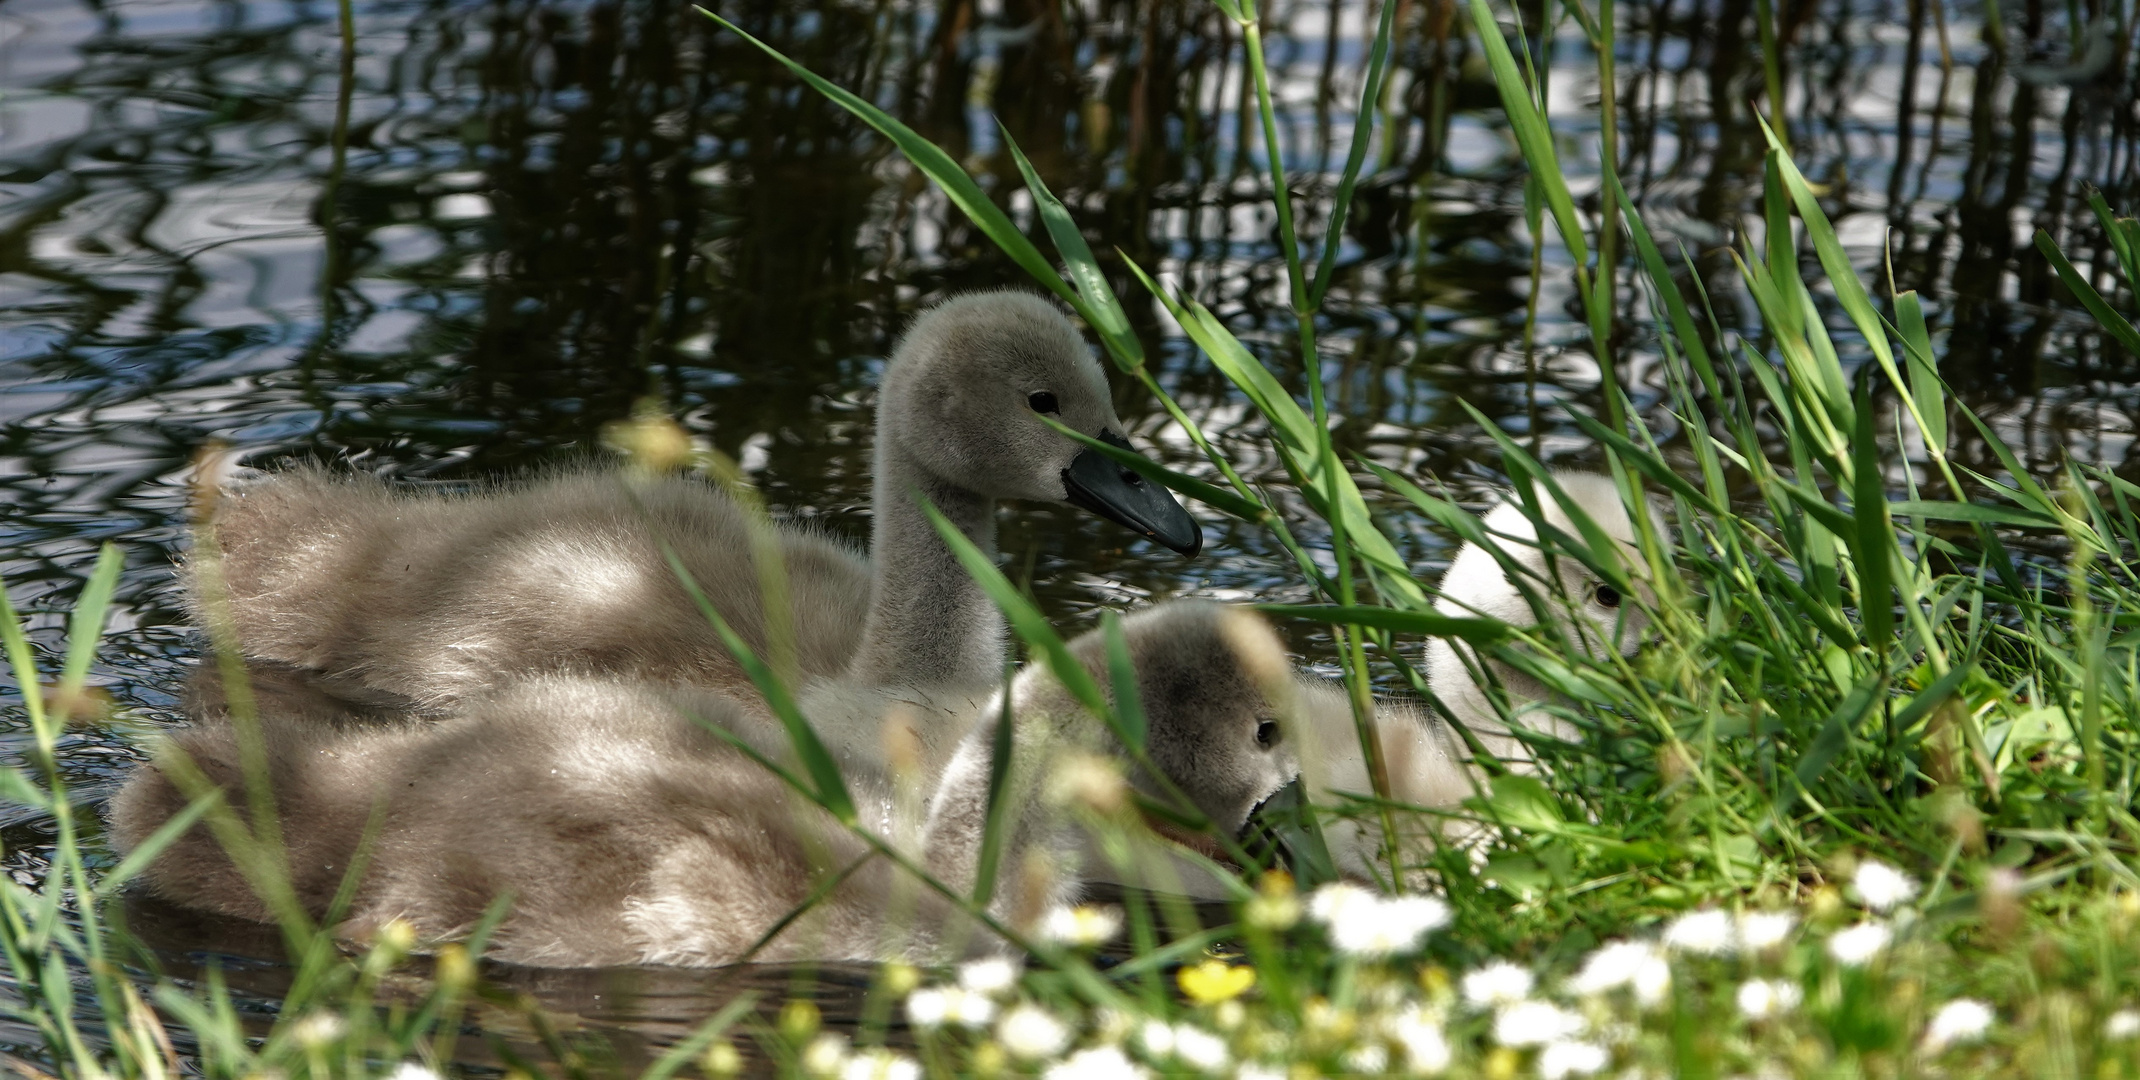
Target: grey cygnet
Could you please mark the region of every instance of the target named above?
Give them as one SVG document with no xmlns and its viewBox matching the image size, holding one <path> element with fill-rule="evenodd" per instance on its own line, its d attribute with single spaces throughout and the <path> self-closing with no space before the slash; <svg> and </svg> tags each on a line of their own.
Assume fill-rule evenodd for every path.
<svg viewBox="0 0 2140 1080">
<path fill-rule="evenodd" d="M 710 484 L 679 477 L 645 483 L 633 495 L 611 472 L 580 471 L 465 496 L 397 491 L 376 479 L 298 469 L 239 486 L 220 501 L 212 522 L 240 645 L 247 657 L 303 668 L 356 687 L 400 695 L 424 713 L 442 714 L 515 678 L 540 673 L 631 675 L 753 695 L 741 671 L 662 558 L 657 538 L 667 538 L 715 607 L 762 656 L 770 641 L 746 512 Z M 878 408 L 871 557 L 807 527 L 779 526 L 799 674 L 875 687 L 989 688 L 1003 676 L 1004 628 L 998 611 L 955 560 L 919 507 L 924 496 L 982 550 L 994 553 L 997 499 L 1079 504 L 1192 556 L 1202 543 L 1198 526 L 1169 493 L 1045 426 L 1041 415 L 1126 449 L 1105 375 L 1076 329 L 1051 301 L 1016 291 L 957 296 L 921 314 L 907 330 L 886 368 Z"/>
</svg>

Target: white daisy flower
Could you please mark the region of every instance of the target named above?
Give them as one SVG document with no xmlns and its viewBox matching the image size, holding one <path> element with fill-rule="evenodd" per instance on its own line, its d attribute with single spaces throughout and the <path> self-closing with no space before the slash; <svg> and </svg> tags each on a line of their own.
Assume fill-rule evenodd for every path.
<svg viewBox="0 0 2140 1080">
<path fill-rule="evenodd" d="M 993 997 L 1005 994 L 1016 986 L 1020 971 L 1019 965 L 1009 959 L 998 957 L 971 961 L 960 966 L 958 974 L 960 986 L 969 991 Z"/>
<path fill-rule="evenodd" d="M 1346 882 L 1333 882 L 1320 887 L 1310 897 L 1308 908 L 1310 917 L 1325 926 L 1333 928 L 1343 923 L 1370 917 L 1378 905 L 1379 896 L 1362 886 Z"/>
<path fill-rule="evenodd" d="M 1833 935 L 1827 943 L 1827 951 L 1837 961 L 1847 967 L 1859 967 L 1868 963 L 1892 941 L 1893 931 L 1887 924 L 1876 921 L 1866 921 L 1854 925 Z"/>
<path fill-rule="evenodd" d="M 1802 999 L 1802 991 L 1798 985 L 1784 980 L 1753 979 L 1741 984 L 1736 995 L 1737 1006 L 1742 1015 L 1750 1019 L 1765 1019 L 1777 1016 L 1796 1008 Z"/>
<path fill-rule="evenodd" d="M 1226 1042 L 1217 1035 L 1190 1024 L 1179 1024 L 1174 1029 L 1174 1053 L 1177 1060 L 1202 1072 L 1215 1073 L 1224 1069 L 1231 1061 Z"/>
<path fill-rule="evenodd" d="M 1114 938 L 1122 930 L 1123 914 L 1120 908 L 1112 906 L 1081 905 L 1073 907 L 1055 907 L 1042 918 L 1038 935 L 1045 940 L 1073 947 L 1086 948 L 1098 946 Z"/>
<path fill-rule="evenodd" d="M 1662 942 L 1665 947 L 1676 951 L 1705 956 L 1719 956 L 1731 952 L 1737 944 L 1730 915 L 1721 909 L 1707 908 L 1683 915 L 1668 925 L 1663 933 Z"/>
<path fill-rule="evenodd" d="M 1148 1076 L 1147 1071 L 1134 1063 L 1115 1046 L 1103 1046 L 1079 1051 L 1068 1058 L 1046 1069 L 1042 1075 L 1044 1080 L 1126 1080 Z"/>
<path fill-rule="evenodd" d="M 880 1047 L 866 1050 L 849 1057 L 840 1071 L 840 1080 L 920 1080 L 922 1073 L 918 1062 L 905 1055 Z"/>
<path fill-rule="evenodd" d="M 804 1048 L 799 1060 L 802 1071 L 808 1075 L 828 1079 L 840 1077 L 848 1059 L 848 1041 L 845 1036 L 834 1033 L 822 1033 L 816 1037 Z"/>
<path fill-rule="evenodd" d="M 400 1063 L 394 1071 L 388 1075 L 387 1080 L 442 1080 L 439 1073 L 418 1061 L 407 1060 Z"/>
<path fill-rule="evenodd" d="M 1025 1061 L 1033 1061 L 1052 1057 L 1062 1052 L 1069 1044 L 1070 1032 L 1067 1026 L 1046 1010 L 1031 1004 L 1021 1004 L 1005 1014 L 995 1030 L 998 1041 L 1013 1058 Z"/>
<path fill-rule="evenodd" d="M 1924 1038 L 1924 1047 L 1927 1053 L 1936 1053 L 1948 1047 L 1981 1040 L 1996 1017 L 1989 1005 L 1979 1000 L 1963 998 L 1946 1003 L 1934 1016 L 1927 1028 Z"/>
<path fill-rule="evenodd" d="M 1894 867 L 1877 860 L 1867 859 L 1858 865 L 1852 881 L 1853 888 L 1867 907 L 1875 912 L 1884 913 L 1915 898 L 1920 888 L 1915 881 Z"/>
<path fill-rule="evenodd" d="M 1796 925 L 1796 916 L 1788 912 L 1743 912 L 1736 919 L 1737 943 L 1740 948 L 1750 952 L 1761 952 L 1781 944 L 1789 937 Z"/>
<path fill-rule="evenodd" d="M 1369 1076 L 1382 1074 L 1387 1071 L 1389 1064 L 1389 1055 L 1387 1049 L 1379 1044 L 1366 1044 L 1355 1047 L 1344 1056 L 1344 1063 L 1347 1070 L 1352 1073 Z"/>
<path fill-rule="evenodd" d="M 1463 999 L 1471 1006 L 1482 1009 L 1512 1004 L 1526 999 L 1534 986 L 1534 977 L 1529 970 L 1506 961 L 1495 961 L 1465 975 L 1460 983 Z"/>
<path fill-rule="evenodd" d="M 1662 953 L 1652 944 L 1641 942 L 1615 942 L 1599 948 L 1587 958 L 1583 967 L 1568 985 L 1575 993 L 1585 996 L 1599 995 L 1624 986 L 1633 990 L 1639 1003 L 1648 1008 L 1662 1001 L 1670 986 L 1670 969 Z"/>
<path fill-rule="evenodd" d="M 1138 1030 L 1136 1041 L 1140 1049 L 1147 1058 L 1168 1058 L 1174 1053 L 1175 1045 L 1174 1030 L 1171 1025 L 1160 1021 L 1152 1020 L 1145 1022 Z"/>
<path fill-rule="evenodd" d="M 1494 1035 L 1496 1042 L 1509 1047 L 1541 1046 L 1569 1040 L 1583 1033 L 1588 1025 L 1582 1016 L 1553 1004 L 1536 1000 L 1523 1000 L 1510 1005 L 1500 1011 L 1495 1020 Z"/>
<path fill-rule="evenodd" d="M 918 990 L 908 996 L 905 1006 L 909 1021 L 917 1029 L 930 1030 L 945 1026 L 976 1028 L 985 1026 L 993 1020 L 997 1008 L 992 999 L 962 987 L 935 987 Z"/>
<path fill-rule="evenodd" d="M 2123 1009 L 2114 1012 L 2106 1018 L 2103 1031 L 2104 1038 L 2115 1041 L 2132 1039 L 2140 1035 L 2140 1012 L 2133 1009 Z"/>
<path fill-rule="evenodd" d="M 1387 1025 L 1387 1034 L 1403 1051 L 1408 1065 L 1413 1072 L 1428 1074 L 1438 1073 L 1447 1067 L 1452 1057 L 1452 1051 L 1441 1026 L 1423 1007 L 1416 1006 L 1397 1017 Z"/>
<path fill-rule="evenodd" d="M 1448 906 L 1437 899 L 1421 896 L 1401 896 L 1385 900 L 1369 895 L 1370 905 L 1328 925 L 1332 943 L 1340 952 L 1365 959 L 1378 959 L 1416 949 L 1426 934 L 1447 924 L 1451 918 Z M 1347 902 L 1356 908 L 1357 902 Z"/>
<path fill-rule="evenodd" d="M 1592 1043 L 1571 1041 L 1558 1041 L 1547 1045 L 1538 1058 L 1538 1069 L 1543 1080 L 1563 1080 L 1567 1077 L 1593 1075 L 1603 1070 L 1611 1062 L 1607 1049 Z"/>
</svg>

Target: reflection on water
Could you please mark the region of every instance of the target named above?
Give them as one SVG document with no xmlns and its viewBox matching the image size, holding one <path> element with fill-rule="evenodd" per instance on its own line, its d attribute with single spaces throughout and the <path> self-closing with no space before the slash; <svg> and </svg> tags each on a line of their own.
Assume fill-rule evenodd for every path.
<svg viewBox="0 0 2140 1080">
<path fill-rule="evenodd" d="M 901 320 L 945 292 L 1022 278 L 876 137 L 676 1 L 358 4 L 356 60 L 345 83 L 333 4 L 188 0 L 13 0 L 0 10 L 0 567 L 47 648 L 97 541 L 119 540 L 129 560 L 114 637 L 96 674 L 128 709 L 114 728 L 71 732 L 61 749 L 71 777 L 98 798 L 133 758 L 128 736 L 169 722 L 194 647 L 174 606 L 168 564 L 182 544 L 185 464 L 211 439 L 238 446 L 255 464 L 303 454 L 424 480 L 464 479 L 592 451 L 599 427 L 653 394 L 752 472 L 781 511 L 865 536 L 870 385 Z M 2004 4 L 2005 47 L 1986 46 L 1981 5 L 1902 0 L 1815 4 L 1777 4 L 1791 142 L 1859 265 L 1926 294 L 1950 380 L 2044 471 L 2066 451 L 2137 474 L 2131 417 L 2140 407 L 2134 360 L 2094 332 L 2029 246 L 2040 226 L 2099 268 L 2104 244 L 2078 197 L 2092 183 L 2127 211 L 2140 206 L 2134 50 L 2100 1 Z M 1102 251 L 1120 250 L 1196 292 L 1299 388 L 1275 247 L 1234 34 L 1197 1 L 749 0 L 724 12 L 821 73 L 866 92 L 965 161 L 1025 224 L 1033 217 L 993 124 L 999 116 Z M 1493 454 L 1456 402 L 1469 402 L 1558 461 L 1591 455 L 1564 412 L 1593 408 L 1597 381 L 1566 270 L 1548 244 L 1535 350 L 1519 337 L 1532 283 L 1520 171 L 1461 7 L 1450 0 L 1394 0 L 1402 33 L 1371 172 L 1362 182 L 1321 338 L 1342 447 L 1483 499 Z M 1727 331 L 1753 322 L 1726 248 L 1741 228 L 1758 228 L 1763 74 L 1751 0 L 1621 0 L 1622 175 L 1662 240 L 1683 251 Z M 1017 507 L 1006 520 L 1002 547 L 1060 619 L 1163 594 L 1297 599 L 1301 588 L 1267 538 L 1207 515 L 1210 556 L 1186 565 L 1068 509 Z M 1369 9 L 1336 2 L 1270 4 L 1283 150 L 1309 223 L 1321 219 L 1347 141 Z M 1147 303 L 1129 306 L 1165 384 L 1254 478 L 1285 488 L 1245 408 Z M 1538 5 L 1525 5 L 1576 193 L 1594 196 L 1596 70 L 1579 34 L 1542 31 Z M 719 997 L 697 976 L 640 974 L 663 988 L 598 1022 L 648 1032 Z M 1119 407 L 1137 437 L 1178 468 L 1205 468 L 1149 401 L 1124 388 Z M 1626 295 L 1619 336 L 1637 395 L 1658 400 L 1646 301 Z M 12 809 L 0 815 L 7 872 L 38 875 L 48 823 Z M 1391 518 L 1409 552 L 1431 568 L 1447 543 L 1409 518 Z M 166 955 L 234 931 L 187 925 Z"/>
</svg>

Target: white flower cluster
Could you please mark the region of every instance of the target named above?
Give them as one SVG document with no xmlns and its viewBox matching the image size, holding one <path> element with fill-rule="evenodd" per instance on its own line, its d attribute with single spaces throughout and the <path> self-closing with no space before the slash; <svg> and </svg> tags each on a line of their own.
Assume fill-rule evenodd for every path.
<svg viewBox="0 0 2140 1080">
<path fill-rule="evenodd" d="M 1160 1075 L 1237 1080 L 1285 1080 L 1304 1059 L 1347 1074 L 1443 1076 L 1463 1062 L 1554 1080 L 1640 1073 L 1657 1012 L 1679 997 L 1698 1007 L 1719 975 L 1749 1039 L 1789 1038 L 1817 971 L 1802 970 L 1805 960 L 1848 969 L 1873 964 L 1908 926 L 1920 883 L 1882 862 L 1865 860 L 1848 885 L 1861 907 L 1854 919 L 1817 919 L 1809 932 L 1795 912 L 1700 908 L 1672 918 L 1654 936 L 1607 941 L 1583 956 L 1566 978 L 1544 982 L 1531 967 L 1496 959 L 1457 974 L 1430 965 L 1408 975 L 1394 959 L 1417 953 L 1452 916 L 1447 903 L 1427 896 L 1386 896 L 1354 884 L 1329 884 L 1296 898 L 1288 883 L 1264 884 L 1257 899 L 1287 915 L 1258 925 L 1281 932 L 1302 916 L 1316 925 L 1355 981 L 1339 1001 L 1312 995 L 1300 1002 L 1299 1024 L 1252 1022 L 1263 983 L 1254 965 L 1210 957 L 1177 973 L 1189 1009 L 1177 1015 L 1145 1016 L 1137 1009 L 1050 1006 L 1022 993 L 1019 964 L 1002 958 L 966 963 L 950 979 L 908 992 L 905 1015 L 921 1037 L 960 1039 L 995 1062 L 981 1067 L 1052 1080 L 1147 1080 Z M 917 1080 L 915 1061 L 887 1049 L 851 1050 L 839 1036 L 820 1036 L 802 1055 L 803 1072 L 819 1080 Z M 1989 1004 L 1963 997 L 1934 1010 L 1919 1036 L 1918 1052 L 1936 1056 L 1988 1038 L 1997 1018 Z M 1119 935 L 1123 916 L 1118 908 L 1086 906 L 1050 911 L 1035 927 L 1041 938 L 1072 948 L 1090 948 Z M 2108 1014 L 2101 1027 L 2105 1039 L 2140 1039 L 2140 1008 Z M 1467 1048 L 1451 1034 L 1452 1012 L 1469 1012 L 1459 1030 L 1483 1033 L 1486 1046 Z"/>
<path fill-rule="evenodd" d="M 1308 906 L 1308 915 L 1327 930 L 1332 945 L 1341 953 L 1362 959 L 1380 959 L 1418 949 L 1427 934 L 1448 924 L 1452 915 L 1446 903 L 1431 897 L 1412 895 L 1386 897 L 1357 885 L 1341 882 L 1323 885 L 1312 894 Z"/>
<path fill-rule="evenodd" d="M 799 1062 L 803 1073 L 818 1080 L 921 1080 L 921 1065 L 912 1057 L 881 1047 L 852 1050 L 845 1036 L 833 1033 L 824 1033 L 815 1037 L 803 1050 Z"/>
</svg>

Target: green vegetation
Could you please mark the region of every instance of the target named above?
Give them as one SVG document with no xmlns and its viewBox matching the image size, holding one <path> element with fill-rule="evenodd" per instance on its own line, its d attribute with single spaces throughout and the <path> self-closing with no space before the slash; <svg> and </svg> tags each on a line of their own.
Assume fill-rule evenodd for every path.
<svg viewBox="0 0 2140 1080">
<path fill-rule="evenodd" d="M 1256 1076 L 1408 1069 L 1457 1075 L 2140 1076 L 2140 824 L 2133 811 L 2140 696 L 2140 487 L 2076 460 L 2048 488 L 2028 473 L 1989 425 L 1946 396 L 1920 300 L 1862 282 L 1776 129 L 1769 132 L 1763 229 L 1736 256 L 1766 329 L 1762 340 L 1727 340 L 1632 210 L 1608 164 L 1594 215 L 1565 186 L 1541 91 L 1481 0 L 1469 4 L 1517 144 L 1530 167 L 1534 235 L 1549 218 L 1573 266 L 1603 380 L 1604 418 L 1573 418 L 1602 445 L 1626 500 L 1670 504 L 1668 533 L 1643 528 L 1637 567 L 1589 524 L 1545 540 L 1646 606 L 1653 638 L 1635 657 L 1593 657 L 1566 633 L 1491 631 L 1444 617 L 1371 514 L 1359 486 L 1368 474 L 1440 527 L 1474 537 L 1477 519 L 1400 476 L 1345 460 L 1333 449 L 1314 326 L 1335 255 L 1306 249 L 1274 154 L 1270 176 L 1308 394 L 1306 406 L 1206 308 L 1132 271 L 1267 421 L 1272 445 L 1328 537 L 1322 562 L 1157 383 L 1093 252 L 1022 155 L 1012 149 L 1066 275 L 950 157 L 866 102 L 791 64 L 799 77 L 878 128 L 1020 265 L 1069 304 L 1208 456 L 1219 484 L 1123 458 L 1180 493 L 1271 530 L 1320 594 L 1361 719 L 1378 674 L 1427 690 L 1408 663 L 1424 633 L 1470 633 L 1484 652 L 1551 686 L 1580 743 L 1538 742 L 1541 775 L 1516 775 L 1489 761 L 1480 794 L 1454 814 L 1485 826 L 1477 845 L 1395 848 L 1391 882 L 1431 885 L 1433 900 L 1269 874 L 1245 887 L 1231 926 L 1200 928 L 1177 906 L 1062 912 L 1029 973 L 983 964 L 932 976 L 894 965 L 879 972 L 874 1024 L 834 1036 L 800 1003 L 763 1022 L 741 1000 L 660 1059 L 651 1073 L 736 1071 L 740 1046 L 802 1074 L 899 1077 L 929 1071 L 1114 1075 L 1133 1061 L 1160 1073 Z M 452 1061 L 451 1034 L 467 1008 L 519 1009 L 547 1063 L 508 1059 L 516 1069 L 577 1074 L 594 1068 L 527 1009 L 479 987 L 470 958 L 481 940 L 439 948 L 420 979 L 393 934 L 352 958 L 296 913 L 285 921 L 297 976 L 277 1023 L 248 1028 L 214 979 L 194 988 L 138 976 L 97 910 L 143 862 L 105 866 L 85 851 L 77 806 L 51 760 L 56 733 L 77 700 L 118 564 L 108 556 L 81 596 L 57 688 L 45 692 L 14 611 L 0 610 L 38 756 L 32 775 L 0 771 L 0 797 L 52 813 L 60 833 L 53 868 L 38 888 L 0 881 L 1 943 L 15 988 L 4 1008 L 44 1040 L 43 1070 L 76 1076 L 176 1074 L 174 1039 L 211 1076 L 373 1074 Z M 1611 321 L 1615 296 L 1643 298 L 1662 341 L 1668 406 L 1645 417 L 1618 382 Z M 1342 216 L 1368 151 L 1395 4 L 1386 3 L 1335 204 Z M 1268 150 L 1278 138 L 1254 0 L 1213 0 L 1241 31 Z M 1060 657 L 1061 642 L 979 553 L 967 553 L 1037 658 Z M 2042 254 L 2114 339 L 2140 350 L 2134 326 L 2041 236 Z M 272 851 L 272 819 L 203 799 L 194 809 L 239 848 Z M 808 775 L 796 789 L 837 811 L 845 790 L 799 716 L 787 716 Z M 2128 287 L 2140 284 L 2140 227 L 2095 200 Z M 1452 813 L 1396 804 L 1383 783 L 1331 812 L 1383 822 Z M 1569 7 L 1609 67 L 1615 21 L 1610 1 Z M 1513 480 L 1547 476 L 1532 455 L 1479 414 Z M 1107 969 L 1085 955 L 1125 923 L 1145 956 Z M 919 1046 L 877 1050 L 891 1002 L 902 998 Z M 1979 438 L 2006 468 L 1985 476 L 1949 457 L 1957 438 Z M 1089 682 L 1080 693 L 1135 747 L 1139 718 L 1110 712 Z M 1843 334 L 1871 355 L 1854 373 L 1837 356 Z M 1829 292 L 1848 323 L 1825 326 L 1815 290 Z"/>
</svg>

